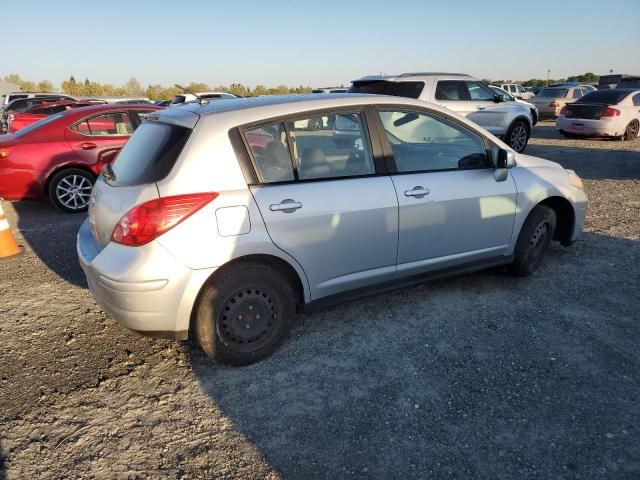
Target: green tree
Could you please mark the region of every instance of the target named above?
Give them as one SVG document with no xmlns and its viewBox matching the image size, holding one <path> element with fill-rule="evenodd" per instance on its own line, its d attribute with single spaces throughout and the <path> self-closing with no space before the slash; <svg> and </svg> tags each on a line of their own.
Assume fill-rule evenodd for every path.
<svg viewBox="0 0 640 480">
<path fill-rule="evenodd" d="M 44 80 L 37 83 L 37 90 L 41 92 L 52 92 L 54 91 L 54 87 L 52 83 L 48 80 Z"/>
<path fill-rule="evenodd" d="M 131 95 L 140 96 L 144 95 L 144 90 L 139 83 L 136 78 L 132 77 L 123 87 L 127 94 Z"/>
</svg>

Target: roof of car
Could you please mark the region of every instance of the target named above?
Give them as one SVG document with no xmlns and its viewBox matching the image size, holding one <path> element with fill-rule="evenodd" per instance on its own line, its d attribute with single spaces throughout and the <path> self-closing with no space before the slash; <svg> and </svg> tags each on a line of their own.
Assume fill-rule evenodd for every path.
<svg viewBox="0 0 640 480">
<path fill-rule="evenodd" d="M 470 78 L 474 78 L 473 76 L 463 73 L 434 72 L 408 72 L 396 75 L 371 75 L 362 77 L 353 81 L 353 82 L 374 81 L 393 81 L 417 77 L 451 77 Z"/>
</svg>

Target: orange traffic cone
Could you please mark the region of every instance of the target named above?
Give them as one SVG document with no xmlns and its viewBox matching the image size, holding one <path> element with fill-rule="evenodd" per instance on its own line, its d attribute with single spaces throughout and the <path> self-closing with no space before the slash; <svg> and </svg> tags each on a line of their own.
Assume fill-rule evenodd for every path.
<svg viewBox="0 0 640 480">
<path fill-rule="evenodd" d="M 9 224 L 2 208 L 2 204 L 0 201 L 0 259 L 17 255 L 21 253 L 22 249 L 18 245 L 10 229 Z"/>
</svg>

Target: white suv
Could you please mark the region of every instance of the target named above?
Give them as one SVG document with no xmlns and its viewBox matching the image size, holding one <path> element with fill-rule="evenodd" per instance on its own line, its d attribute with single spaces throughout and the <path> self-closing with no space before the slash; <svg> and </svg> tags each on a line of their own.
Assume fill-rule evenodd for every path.
<svg viewBox="0 0 640 480">
<path fill-rule="evenodd" d="M 498 86 L 516 98 L 524 100 L 531 98 L 534 96 L 533 92 L 526 91 L 522 85 L 516 84 L 510 83 L 512 84 L 502 84 Z"/>
<path fill-rule="evenodd" d="M 349 92 L 356 93 L 381 94 L 413 98 L 440 105 L 463 115 L 505 141 L 512 148 L 519 153 L 525 151 L 533 124 L 533 112 L 527 106 L 517 102 L 506 101 L 478 79 L 465 74 L 437 73 L 405 73 L 397 76 L 368 76 L 353 81 Z"/>
</svg>

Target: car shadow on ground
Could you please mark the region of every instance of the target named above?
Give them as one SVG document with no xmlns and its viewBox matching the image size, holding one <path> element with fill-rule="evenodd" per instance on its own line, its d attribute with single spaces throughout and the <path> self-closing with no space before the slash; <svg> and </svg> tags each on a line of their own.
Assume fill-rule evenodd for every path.
<svg viewBox="0 0 640 480">
<path fill-rule="evenodd" d="M 6 476 L 5 458 L 4 455 L 1 442 L 0 443 L 0 480 L 5 480 Z"/>
<path fill-rule="evenodd" d="M 640 412 L 637 402 L 637 386 L 640 381 L 640 356 L 636 348 L 640 333 L 636 315 L 640 302 L 636 288 L 624 280 L 636 276 L 640 242 L 590 233 L 571 250 L 554 245 L 541 269 L 532 277 L 517 280 L 502 271 L 493 270 L 416 287 L 347 304 L 312 315 L 302 315 L 288 342 L 270 358 L 246 368 L 229 368 L 211 363 L 195 345 L 188 348 L 191 365 L 202 389 L 283 478 L 355 478 L 480 477 L 490 478 L 626 476 L 640 473 Z"/>
<path fill-rule="evenodd" d="M 86 215 L 85 213 L 73 214 L 65 213 L 55 208 L 47 202 L 22 201 L 11 203 L 18 216 L 16 228 L 32 250 L 47 266 L 51 270 L 64 280 L 76 286 L 86 287 L 86 281 L 78 262 L 75 244 L 76 234 Z"/>
</svg>

